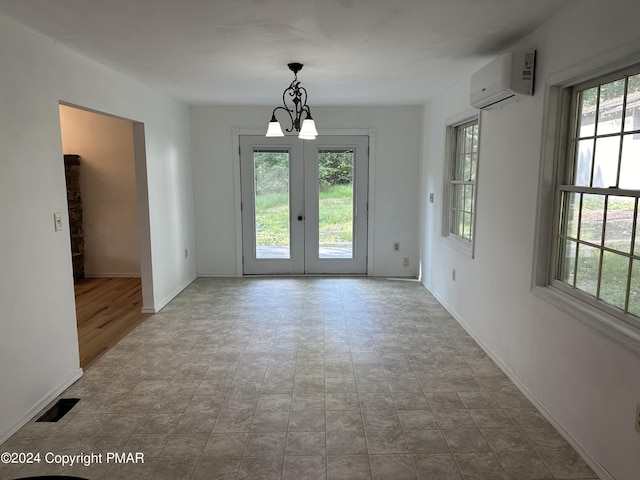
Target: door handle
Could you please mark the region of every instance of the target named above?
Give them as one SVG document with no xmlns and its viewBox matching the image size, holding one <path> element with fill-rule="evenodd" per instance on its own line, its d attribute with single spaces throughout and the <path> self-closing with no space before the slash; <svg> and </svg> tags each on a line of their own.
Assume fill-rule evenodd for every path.
<svg viewBox="0 0 640 480">
<path fill-rule="evenodd" d="M 300 215 L 297 217 L 298 221 L 301 221 L 305 218 L 301 215 Z"/>
</svg>

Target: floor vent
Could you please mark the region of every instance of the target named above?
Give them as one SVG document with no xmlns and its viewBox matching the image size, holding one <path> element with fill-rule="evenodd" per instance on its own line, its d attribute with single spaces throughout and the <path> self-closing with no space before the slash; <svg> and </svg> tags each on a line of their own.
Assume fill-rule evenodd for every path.
<svg viewBox="0 0 640 480">
<path fill-rule="evenodd" d="M 61 399 L 56 402 L 49 410 L 36 421 L 39 422 L 58 422 L 62 418 L 78 403 L 80 399 L 74 398 L 68 399 Z"/>
</svg>

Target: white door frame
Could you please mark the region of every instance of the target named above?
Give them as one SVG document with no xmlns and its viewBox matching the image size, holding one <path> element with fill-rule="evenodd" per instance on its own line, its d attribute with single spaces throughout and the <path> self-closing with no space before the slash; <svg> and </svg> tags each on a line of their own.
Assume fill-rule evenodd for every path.
<svg viewBox="0 0 640 480">
<path fill-rule="evenodd" d="M 336 129 L 324 130 L 319 131 L 319 135 L 353 136 L 364 135 L 369 137 L 368 193 L 368 214 L 367 271 L 367 276 L 375 276 L 375 264 L 373 255 L 375 238 L 373 234 L 375 225 L 375 190 L 376 140 L 375 129 Z M 264 135 L 266 130 L 258 129 L 232 128 L 232 135 L 234 182 L 234 191 L 236 254 L 236 277 L 243 277 L 242 250 L 242 229 L 240 159 L 240 135 Z"/>
</svg>

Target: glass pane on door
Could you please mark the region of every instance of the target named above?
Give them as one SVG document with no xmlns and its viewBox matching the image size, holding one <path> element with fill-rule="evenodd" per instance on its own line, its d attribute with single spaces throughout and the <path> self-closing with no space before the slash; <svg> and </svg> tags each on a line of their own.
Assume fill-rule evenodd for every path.
<svg viewBox="0 0 640 480">
<path fill-rule="evenodd" d="M 254 179 L 255 231 L 255 258 L 260 259 L 290 259 L 290 237 L 290 156 L 288 150 L 255 150 L 253 153 Z"/>
<path fill-rule="evenodd" d="M 354 161 L 355 157 L 353 149 L 320 149 L 317 154 L 318 174 L 318 233 L 318 257 L 323 259 L 332 258 L 353 258 L 354 232 Z"/>
</svg>

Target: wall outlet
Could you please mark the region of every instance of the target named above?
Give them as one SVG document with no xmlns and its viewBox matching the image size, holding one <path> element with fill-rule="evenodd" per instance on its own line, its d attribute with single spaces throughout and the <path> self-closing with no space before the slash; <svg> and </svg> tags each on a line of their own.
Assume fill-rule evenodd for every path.
<svg viewBox="0 0 640 480">
<path fill-rule="evenodd" d="M 404 258 L 403 259 L 403 266 L 408 267 L 409 265 L 409 259 L 410 258 L 406 257 Z"/>
<path fill-rule="evenodd" d="M 400 250 L 400 246 L 399 242 L 394 242 L 393 247 L 393 251 L 397 251 L 396 252 Z"/>
<path fill-rule="evenodd" d="M 54 227 L 56 232 L 62 231 L 63 227 L 62 226 L 62 215 L 59 213 L 54 213 Z"/>
<path fill-rule="evenodd" d="M 640 403 L 638 403 L 636 408 L 635 423 L 635 428 L 639 433 L 640 431 Z"/>
<path fill-rule="evenodd" d="M 452 281 L 456 281 L 456 269 L 454 269 L 456 268 L 452 269 Z"/>
</svg>

